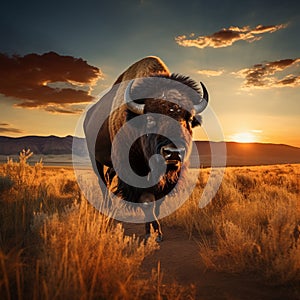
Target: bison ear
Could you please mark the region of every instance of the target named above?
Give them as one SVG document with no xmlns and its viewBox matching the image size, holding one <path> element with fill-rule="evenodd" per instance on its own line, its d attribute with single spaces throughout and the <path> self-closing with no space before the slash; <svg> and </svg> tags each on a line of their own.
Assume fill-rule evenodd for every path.
<svg viewBox="0 0 300 300">
<path fill-rule="evenodd" d="M 202 122 L 202 117 L 198 115 L 195 117 L 194 116 L 191 124 L 192 128 L 199 126 L 201 126 Z"/>
</svg>

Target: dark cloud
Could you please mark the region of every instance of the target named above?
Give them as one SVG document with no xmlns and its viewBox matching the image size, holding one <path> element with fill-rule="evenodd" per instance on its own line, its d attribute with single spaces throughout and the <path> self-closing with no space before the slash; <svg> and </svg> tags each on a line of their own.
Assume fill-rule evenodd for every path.
<svg viewBox="0 0 300 300">
<path fill-rule="evenodd" d="M 204 48 L 208 47 L 217 48 L 226 47 L 230 46 L 234 43 L 241 40 L 252 42 L 261 39 L 262 37 L 261 35 L 265 33 L 271 33 L 283 28 L 287 26 L 286 24 L 280 24 L 278 25 L 273 25 L 267 26 L 259 25 L 254 28 L 250 28 L 249 26 L 245 26 L 241 28 L 232 26 L 227 29 L 225 28 L 211 35 L 195 37 L 195 34 L 190 34 L 188 39 L 187 35 L 177 36 L 175 39 L 178 44 L 185 47 L 191 47 Z"/>
<path fill-rule="evenodd" d="M 0 134 L 5 133 L 5 134 L 10 133 L 23 133 L 23 130 L 16 128 L 11 127 L 11 125 L 7 123 L 0 123 Z"/>
<path fill-rule="evenodd" d="M 82 113 L 84 109 L 82 108 L 77 108 L 73 106 L 67 106 L 62 105 L 58 107 L 59 106 L 55 106 L 49 105 L 45 108 L 46 111 L 57 114 L 77 114 Z"/>
<path fill-rule="evenodd" d="M 0 86 L 0 93 L 8 97 L 12 97 L 22 101 L 15 106 L 25 108 L 42 108 L 46 110 L 50 106 L 56 105 L 58 109 L 62 108 L 66 109 L 69 106 L 80 103 L 89 103 L 92 99 L 87 86 L 91 87 L 102 75 L 101 71 L 96 67 L 90 65 L 85 61 L 80 58 L 75 58 L 71 56 L 62 56 L 54 52 L 50 52 L 41 55 L 37 54 L 29 54 L 24 56 L 0 54 L 0 75 L 1 79 Z M 55 87 L 55 82 L 62 83 L 66 83 L 66 87 Z"/>
<path fill-rule="evenodd" d="M 300 57 L 295 59 L 284 59 L 276 61 L 268 62 L 260 64 L 257 64 L 249 68 L 246 68 L 234 73 L 236 75 L 245 79 L 243 86 L 245 88 L 261 88 L 284 87 L 286 86 L 291 87 L 298 87 L 300 84 L 300 76 L 295 75 L 291 73 L 291 67 L 295 67 L 298 68 L 298 74 L 299 72 L 299 67 Z M 284 74 L 280 80 L 279 76 L 283 73 L 281 72 L 286 72 L 290 74 Z"/>
</svg>

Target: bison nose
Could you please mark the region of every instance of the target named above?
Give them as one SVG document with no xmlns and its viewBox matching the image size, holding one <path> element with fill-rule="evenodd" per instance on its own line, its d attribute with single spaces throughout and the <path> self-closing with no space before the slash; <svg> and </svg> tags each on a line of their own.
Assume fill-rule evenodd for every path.
<svg viewBox="0 0 300 300">
<path fill-rule="evenodd" d="M 163 146 L 161 149 L 161 154 L 169 165 L 170 164 L 174 163 L 176 164 L 179 162 L 183 162 L 185 154 L 185 148 L 183 147 L 177 148 L 170 146 Z"/>
</svg>

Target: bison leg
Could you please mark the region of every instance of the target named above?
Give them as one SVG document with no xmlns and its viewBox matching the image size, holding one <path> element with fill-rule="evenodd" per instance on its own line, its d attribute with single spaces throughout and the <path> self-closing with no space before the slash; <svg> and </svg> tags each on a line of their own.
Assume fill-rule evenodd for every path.
<svg viewBox="0 0 300 300">
<path fill-rule="evenodd" d="M 148 194 L 143 194 L 140 198 L 140 200 L 143 204 L 142 208 L 145 215 L 146 220 L 152 219 L 156 219 L 154 221 L 145 223 L 146 239 L 148 239 L 150 235 L 151 227 L 151 223 L 155 233 L 156 231 L 158 235 L 156 241 L 161 243 L 162 239 L 162 235 L 161 226 L 159 222 L 157 217 L 159 214 L 159 205 L 156 204 L 155 198 L 153 194 L 147 193 Z M 149 202 L 153 202 L 154 206 L 150 205 Z"/>
<path fill-rule="evenodd" d="M 102 192 L 104 199 L 103 203 L 104 207 L 105 208 L 109 209 L 111 206 L 112 205 L 111 200 L 109 196 L 108 190 L 112 181 L 112 179 L 115 174 L 115 172 L 113 168 L 107 167 L 100 163 L 101 162 L 96 161 L 96 165 L 99 176 L 98 178 L 98 182 Z"/>
</svg>

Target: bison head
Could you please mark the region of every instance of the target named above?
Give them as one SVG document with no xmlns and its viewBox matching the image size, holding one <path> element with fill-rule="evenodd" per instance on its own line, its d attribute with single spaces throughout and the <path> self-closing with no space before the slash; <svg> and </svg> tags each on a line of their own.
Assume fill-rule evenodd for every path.
<svg viewBox="0 0 300 300">
<path fill-rule="evenodd" d="M 176 181 L 183 166 L 185 166 L 191 151 L 192 135 L 192 128 L 201 124 L 201 117 L 198 115 L 206 108 L 208 101 L 208 93 L 204 85 L 201 82 L 201 87 L 195 82 L 189 78 L 178 75 L 172 75 L 168 77 L 154 77 L 132 80 L 128 84 L 124 94 L 124 98 L 127 108 L 128 113 L 127 118 L 129 120 L 139 115 L 145 115 L 141 130 L 147 133 L 147 128 L 151 133 L 142 135 L 133 145 L 129 158 L 133 169 L 139 176 L 146 176 L 152 168 L 149 164 L 149 159 L 155 154 L 159 154 L 156 158 L 156 164 L 166 164 L 165 180 L 161 180 L 159 184 L 163 185 L 168 181 Z M 139 156 L 143 155 L 144 161 L 137 165 L 135 160 L 137 152 L 141 152 Z M 147 168 L 143 167 L 147 164 Z"/>
</svg>

